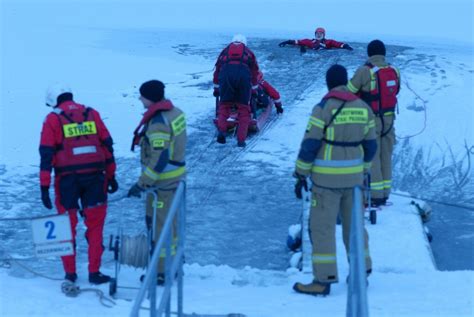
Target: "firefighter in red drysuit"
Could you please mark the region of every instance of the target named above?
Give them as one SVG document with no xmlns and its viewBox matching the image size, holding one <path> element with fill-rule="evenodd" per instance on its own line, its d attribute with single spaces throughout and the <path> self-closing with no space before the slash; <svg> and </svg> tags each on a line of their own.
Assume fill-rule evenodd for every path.
<svg viewBox="0 0 474 317">
<path fill-rule="evenodd" d="M 234 36 L 232 41 L 220 54 L 215 65 L 215 70 L 213 76 L 214 90 L 213 95 L 220 98 L 220 103 L 218 109 L 218 132 L 217 142 L 222 144 L 226 143 L 227 121 L 233 106 L 237 106 L 239 124 L 237 131 L 238 147 L 244 147 L 250 121 L 250 115 L 251 111 L 250 102 L 251 94 L 256 97 L 256 91 L 258 87 L 257 77 L 259 69 L 255 55 L 247 46 L 245 36 L 239 34 Z"/>
<path fill-rule="evenodd" d="M 279 47 L 283 47 L 287 45 L 295 45 L 300 46 L 302 52 L 304 52 L 308 49 L 316 50 L 323 49 L 331 49 L 336 48 L 341 49 L 354 50 L 349 44 L 325 38 L 325 29 L 319 26 L 315 31 L 315 39 L 289 40 L 279 43 Z"/>
<path fill-rule="evenodd" d="M 258 77 L 257 103 L 257 108 L 266 108 L 270 102 L 269 97 L 273 100 L 277 113 L 278 114 L 282 114 L 284 110 L 283 109 L 281 101 L 279 92 L 269 83 L 263 78 L 263 73 L 259 70 Z"/>
<path fill-rule="evenodd" d="M 47 92 L 46 105 L 52 107 L 53 111 L 48 114 L 43 124 L 39 150 L 41 159 L 40 170 L 41 200 L 46 209 L 53 209 L 49 193 L 49 189 L 51 182 L 51 172 L 54 167 L 54 180 L 55 204 L 59 214 L 68 213 L 70 219 L 73 241 L 75 246 L 76 226 L 78 222 L 77 212 L 80 208 L 78 203 L 80 199 L 87 231 L 85 235 L 89 245 L 88 249 L 89 267 L 89 282 L 93 284 L 101 284 L 109 281 L 110 277 L 100 272 L 101 258 L 104 249 L 103 244 L 103 229 L 107 205 L 107 192 L 114 193 L 119 189 L 115 176 L 116 167 L 113 154 L 113 141 L 99 114 L 96 110 L 74 102 L 71 90 L 67 87 L 58 84 L 52 86 Z M 74 247 L 74 255 L 61 257 L 66 275 L 65 279 L 74 283 L 77 279 Z"/>
</svg>

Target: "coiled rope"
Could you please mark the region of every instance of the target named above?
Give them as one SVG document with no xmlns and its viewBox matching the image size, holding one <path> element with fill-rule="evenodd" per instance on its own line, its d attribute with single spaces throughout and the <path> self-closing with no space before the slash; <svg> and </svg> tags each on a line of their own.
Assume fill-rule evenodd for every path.
<svg viewBox="0 0 474 317">
<path fill-rule="evenodd" d="M 132 236 L 122 235 L 120 237 L 121 245 L 120 243 L 119 262 L 122 264 L 127 265 L 138 268 L 146 268 L 148 263 L 148 259 L 150 252 L 150 248 L 148 244 L 148 238 L 146 234 L 143 233 L 136 236 Z"/>
<path fill-rule="evenodd" d="M 427 106 L 427 101 L 421 97 L 419 95 L 416 91 L 412 89 L 408 82 L 405 79 L 404 83 L 407 88 L 415 95 L 416 99 L 420 100 L 423 104 L 423 108 L 424 118 L 423 128 L 418 132 L 412 135 L 403 136 L 403 137 L 396 136 L 396 138 L 401 140 L 405 139 L 409 139 L 422 134 L 425 130 L 427 126 L 427 109 L 426 104 Z"/>
<path fill-rule="evenodd" d="M 61 289 L 64 294 L 69 297 L 76 297 L 81 293 L 88 292 L 92 292 L 96 293 L 99 297 L 99 300 L 102 305 L 109 308 L 113 308 L 114 305 L 116 305 L 115 301 L 105 296 L 103 292 L 101 290 L 92 288 L 86 288 L 82 289 L 74 283 L 70 281 L 64 281 L 61 285 Z"/>
</svg>

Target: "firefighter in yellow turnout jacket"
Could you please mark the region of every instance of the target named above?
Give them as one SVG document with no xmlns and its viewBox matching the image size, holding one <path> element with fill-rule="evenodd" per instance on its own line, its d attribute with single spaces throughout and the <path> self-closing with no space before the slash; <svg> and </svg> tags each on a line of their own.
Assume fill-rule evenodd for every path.
<svg viewBox="0 0 474 317">
<path fill-rule="evenodd" d="M 395 142 L 395 131 L 394 127 L 395 113 L 395 109 L 397 102 L 397 95 L 400 89 L 400 74 L 398 69 L 388 64 L 385 60 L 386 51 L 384 43 L 379 40 L 375 40 L 370 42 L 367 48 L 369 58 L 366 64 L 360 67 L 348 84 L 348 87 L 351 92 L 356 93 L 370 106 L 375 115 L 377 142 L 377 152 L 373 161 L 371 171 L 371 191 L 372 205 L 376 206 L 385 205 L 391 191 L 392 173 L 392 155 Z"/>
<path fill-rule="evenodd" d="M 347 254 L 349 254 L 349 241 L 351 221 L 352 199 L 354 186 L 363 186 L 364 169 L 368 169 L 376 150 L 374 117 L 368 106 L 354 94 L 350 93 L 346 87 L 347 81 L 347 71 L 342 65 L 334 65 L 327 70 L 326 79 L 329 92 L 318 105 L 314 106 L 301 146 L 296 164 L 296 170 L 294 176 L 298 179 L 295 189 L 296 196 L 301 199 L 303 187 L 307 188 L 306 178 L 310 176 L 312 184 L 312 193 L 310 219 L 310 235 L 313 247 L 312 258 L 314 281 L 309 284 L 296 283 L 293 288 L 297 292 L 315 295 L 326 295 L 330 293 L 330 284 L 338 282 L 336 255 L 335 226 L 338 212 L 341 216 L 343 229 L 343 239 Z M 371 260 L 368 247 L 368 235 L 364 228 L 365 248 L 365 256 L 367 271 L 371 271 Z M 362 212 L 359 217 L 364 217 Z"/>
<path fill-rule="evenodd" d="M 154 80 L 144 83 L 140 88 L 141 100 L 145 108 L 147 109 L 139 125 L 135 131 L 132 149 L 135 145 L 139 145 L 141 149 L 141 155 L 142 173 L 137 183 L 130 188 L 128 196 L 141 197 L 141 192 L 146 189 L 155 188 L 158 198 L 155 205 L 157 210 L 155 231 L 153 241 L 157 243 L 180 180 L 185 178 L 185 148 L 187 139 L 185 115 L 180 109 L 176 107 L 168 100 L 164 99 L 164 86 L 162 82 Z M 149 230 L 152 226 L 153 220 L 153 209 L 154 197 L 150 192 L 146 198 L 146 223 Z M 164 263 L 163 259 L 166 255 L 166 249 L 162 248 L 158 268 L 158 284 L 164 284 Z M 176 241 L 176 235 L 172 247 L 172 256 L 175 252 Z M 172 231 L 176 232 L 175 227 Z"/>
</svg>

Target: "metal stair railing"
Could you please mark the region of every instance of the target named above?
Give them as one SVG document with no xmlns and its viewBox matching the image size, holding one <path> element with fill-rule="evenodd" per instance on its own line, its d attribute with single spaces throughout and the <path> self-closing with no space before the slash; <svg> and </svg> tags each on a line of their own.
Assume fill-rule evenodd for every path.
<svg viewBox="0 0 474 317">
<path fill-rule="evenodd" d="M 171 316 L 171 289 L 173 285 L 175 276 L 177 276 L 177 316 L 183 316 L 183 274 L 184 252 L 185 228 L 185 215 L 186 186 L 184 181 L 181 181 L 177 189 L 158 241 L 155 246 L 151 259 L 148 264 L 148 269 L 146 273 L 141 287 L 134 302 L 130 315 L 131 317 L 135 317 L 139 316 L 139 310 L 147 292 L 150 299 L 150 316 L 162 316 L 164 312 L 167 316 Z M 166 246 L 165 271 L 165 279 L 164 288 L 159 301 L 158 309 L 156 308 L 157 304 L 156 290 L 157 268 L 162 247 Z M 177 231 L 178 243 L 176 253 L 172 259 L 171 251 L 173 239 L 173 223 L 177 213 Z"/>
<path fill-rule="evenodd" d="M 346 316 L 351 317 L 368 317 L 367 282 L 365 260 L 363 220 L 362 199 L 362 193 L 361 188 L 357 186 L 353 191 L 353 203 L 351 219 L 350 238 L 350 252 L 349 257 L 350 261 L 349 280 L 346 311 Z"/>
</svg>

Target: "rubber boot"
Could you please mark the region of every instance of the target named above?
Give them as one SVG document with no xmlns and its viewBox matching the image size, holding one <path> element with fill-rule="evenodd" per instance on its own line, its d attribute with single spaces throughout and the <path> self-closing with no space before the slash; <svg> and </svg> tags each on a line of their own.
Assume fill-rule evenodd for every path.
<svg viewBox="0 0 474 317">
<path fill-rule="evenodd" d="M 110 276 L 102 274 L 101 272 L 92 272 L 94 273 L 89 273 L 89 281 L 91 284 L 95 284 L 97 285 L 109 282 L 111 278 L 110 277 Z"/>
<path fill-rule="evenodd" d="M 315 280 L 309 284 L 295 283 L 292 289 L 299 293 L 307 294 L 315 296 L 321 295 L 324 296 L 329 295 L 330 291 L 330 288 L 331 284 L 329 283 L 322 283 Z"/>
</svg>

